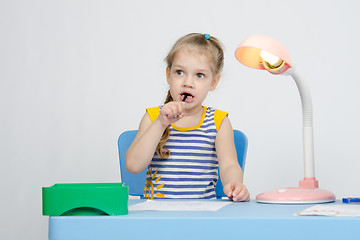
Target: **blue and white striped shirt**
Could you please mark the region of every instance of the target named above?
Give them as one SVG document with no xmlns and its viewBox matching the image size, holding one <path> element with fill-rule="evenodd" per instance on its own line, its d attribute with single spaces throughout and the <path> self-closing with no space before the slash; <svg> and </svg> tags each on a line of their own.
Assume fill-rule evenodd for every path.
<svg viewBox="0 0 360 240">
<path fill-rule="evenodd" d="M 149 166 L 144 191 L 144 198 L 157 199 L 175 198 L 188 199 L 212 199 L 216 198 L 215 193 L 215 187 L 218 180 L 218 163 L 215 146 L 215 140 L 217 132 L 214 119 L 215 109 L 210 107 L 203 107 L 203 116 L 197 127 L 183 128 L 178 127 L 173 123 L 170 127 L 170 135 L 164 147 L 170 151 L 170 158 L 161 158 L 156 152 Z"/>
</svg>

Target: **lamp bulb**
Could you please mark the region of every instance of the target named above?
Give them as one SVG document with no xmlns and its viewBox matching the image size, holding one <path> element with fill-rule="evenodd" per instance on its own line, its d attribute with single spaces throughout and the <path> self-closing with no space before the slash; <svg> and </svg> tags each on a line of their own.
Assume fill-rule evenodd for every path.
<svg viewBox="0 0 360 240">
<path fill-rule="evenodd" d="M 282 64 L 283 60 L 282 60 L 278 57 L 270 53 L 263 50 L 260 53 L 261 58 L 271 66 L 273 66 L 275 68 L 279 67 Z"/>
<path fill-rule="evenodd" d="M 261 62 L 264 68 L 269 72 L 273 74 L 281 74 L 291 67 L 291 66 L 286 63 L 285 61 L 278 57 L 268 52 L 262 50 L 260 53 L 260 56 L 263 61 Z"/>
</svg>

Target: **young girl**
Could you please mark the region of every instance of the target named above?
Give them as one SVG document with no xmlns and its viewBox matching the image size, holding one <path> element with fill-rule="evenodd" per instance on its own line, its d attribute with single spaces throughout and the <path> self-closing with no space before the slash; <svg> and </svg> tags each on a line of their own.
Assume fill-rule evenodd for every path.
<svg viewBox="0 0 360 240">
<path fill-rule="evenodd" d="M 234 144 L 233 130 L 230 121 L 227 117 L 227 113 L 210 107 L 204 107 L 202 104 L 209 92 L 215 89 L 219 81 L 224 59 L 221 43 L 215 38 L 207 34 L 192 33 L 180 38 L 175 44 L 166 58 L 167 65 L 166 72 L 167 81 L 170 88 L 167 97 L 163 106 L 152 108 L 148 108 L 140 123 L 137 135 L 126 153 L 126 168 L 133 173 L 138 173 L 148 168 L 147 178 L 144 190 L 144 197 L 153 199 L 176 198 L 215 199 L 215 188 L 218 178 L 218 167 L 223 185 L 224 193 L 234 201 L 249 201 L 249 193 L 243 182 L 243 174 L 237 160 L 236 150 Z"/>
</svg>

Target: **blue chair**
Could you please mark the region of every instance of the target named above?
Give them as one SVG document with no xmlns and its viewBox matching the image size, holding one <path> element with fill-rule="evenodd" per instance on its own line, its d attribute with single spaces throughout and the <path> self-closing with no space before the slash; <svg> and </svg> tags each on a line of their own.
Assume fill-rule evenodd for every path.
<svg viewBox="0 0 360 240">
<path fill-rule="evenodd" d="M 146 179 L 147 169 L 137 174 L 130 173 L 126 168 L 125 159 L 125 155 L 132 142 L 137 134 L 137 130 L 131 130 L 123 132 L 119 137 L 118 142 L 119 157 L 120 165 L 121 181 L 127 186 L 129 186 L 129 195 L 135 196 L 139 196 L 142 198 Z M 246 135 L 242 132 L 238 130 L 234 130 L 234 140 L 237 153 L 238 162 L 243 171 L 244 171 L 247 150 L 248 141 Z M 215 189 L 217 198 L 226 197 L 226 196 L 223 192 L 223 188 L 220 177 Z"/>
</svg>

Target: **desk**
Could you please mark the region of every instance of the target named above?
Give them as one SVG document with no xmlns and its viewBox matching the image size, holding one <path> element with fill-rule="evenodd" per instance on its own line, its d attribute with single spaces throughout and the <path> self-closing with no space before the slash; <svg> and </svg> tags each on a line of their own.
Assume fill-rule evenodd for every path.
<svg viewBox="0 0 360 240">
<path fill-rule="evenodd" d="M 260 204 L 253 201 L 248 202 L 234 203 L 214 212 L 206 211 L 195 212 L 129 211 L 129 215 L 115 216 L 71 216 L 49 217 L 49 240 L 86 240 L 97 239 L 101 240 L 120 239 L 165 239 L 173 240 L 180 239 L 184 240 L 193 239 L 201 240 L 206 239 L 269 239 L 279 240 L 283 239 L 290 240 L 319 239 L 343 239 L 347 240 L 360 239 L 360 217 L 333 217 L 311 216 L 294 216 L 293 214 L 303 210 L 313 205 L 288 205 Z M 129 205 L 139 203 L 144 200 L 129 199 Z"/>
</svg>

